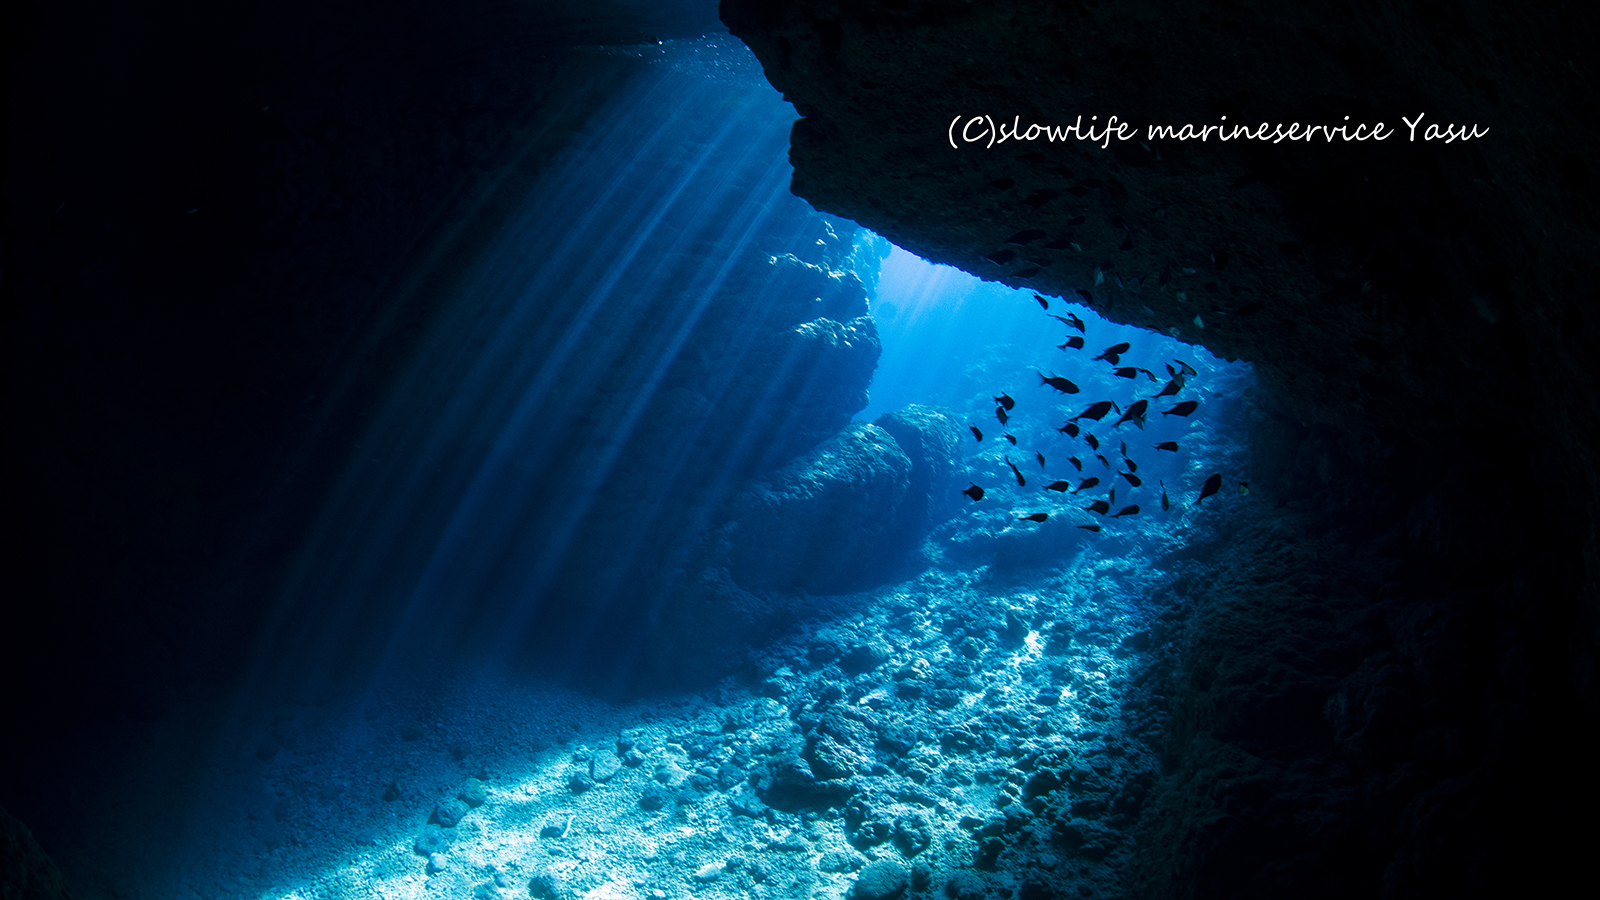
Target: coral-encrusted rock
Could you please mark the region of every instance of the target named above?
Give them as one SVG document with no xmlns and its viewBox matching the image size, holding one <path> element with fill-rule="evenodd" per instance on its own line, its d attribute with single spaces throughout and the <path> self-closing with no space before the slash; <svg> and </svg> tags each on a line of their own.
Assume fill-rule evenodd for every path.
<svg viewBox="0 0 1600 900">
<path fill-rule="evenodd" d="M 901 520 L 919 538 L 956 511 L 959 493 L 951 489 L 955 477 L 962 424 L 949 410 L 921 405 L 912 405 L 879 417 L 874 424 L 890 433 L 912 461 L 913 469 L 906 499 L 901 507 Z"/>
<path fill-rule="evenodd" d="M 787 591 L 836 592 L 863 583 L 864 567 L 895 534 L 890 528 L 910 483 L 913 464 L 887 430 L 857 422 L 806 456 L 798 458 L 746 492 L 736 504 L 730 550 L 730 568 L 735 581 L 746 588 Z"/>
</svg>

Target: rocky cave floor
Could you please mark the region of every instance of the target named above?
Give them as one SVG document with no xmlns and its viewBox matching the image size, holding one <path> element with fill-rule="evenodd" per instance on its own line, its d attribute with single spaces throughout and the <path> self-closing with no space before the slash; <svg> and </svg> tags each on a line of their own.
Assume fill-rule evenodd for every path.
<svg viewBox="0 0 1600 900">
<path fill-rule="evenodd" d="M 1168 588 L 1185 565 L 1157 559 L 1244 510 L 1193 510 L 1159 543 L 1117 540 L 1089 546 L 1058 565 L 1002 574 L 939 564 L 935 535 L 932 565 L 911 581 L 844 599 L 844 609 L 764 648 L 750 675 L 696 695 L 611 704 L 548 685 L 473 678 L 440 679 L 380 698 L 325 699 L 283 709 L 249 753 L 211 762 L 185 756 L 179 725 L 137 750 L 147 772 L 164 768 L 166 788 L 132 791 L 84 820 L 83 845 L 54 849 L 78 892 L 91 897 L 431 897 L 662 898 L 950 896 L 959 898 L 1106 897 L 1119 895 L 1119 876 L 1145 796 L 1160 776 L 1160 643 L 1169 643 L 1184 606 Z M 1152 596 L 1172 601 L 1157 612 Z"/>
</svg>

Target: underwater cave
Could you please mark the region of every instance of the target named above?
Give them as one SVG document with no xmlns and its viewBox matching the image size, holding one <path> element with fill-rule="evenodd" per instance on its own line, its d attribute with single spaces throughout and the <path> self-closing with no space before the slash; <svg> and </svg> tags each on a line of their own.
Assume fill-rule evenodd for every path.
<svg viewBox="0 0 1600 900">
<path fill-rule="evenodd" d="M 3 246 L 10 440 L 6 739 L 0 743 L 0 895 L 33 898 L 544 898 L 566 900 L 1488 897 L 1562 895 L 1585 881 L 1600 790 L 1600 495 L 1596 204 L 1595 11 L 1571 5 L 1375 2 L 1348 4 L 734 0 L 205 4 L 25 3 L 9 28 Z M 1384 123 L 1383 140 L 1337 130 Z"/>
</svg>

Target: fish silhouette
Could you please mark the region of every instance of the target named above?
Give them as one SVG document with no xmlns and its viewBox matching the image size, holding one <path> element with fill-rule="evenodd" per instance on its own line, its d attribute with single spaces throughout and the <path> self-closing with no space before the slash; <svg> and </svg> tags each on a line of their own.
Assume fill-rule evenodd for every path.
<svg viewBox="0 0 1600 900">
<path fill-rule="evenodd" d="M 1076 416 L 1072 417 L 1071 421 L 1076 421 L 1083 418 L 1089 418 L 1095 420 L 1101 419 L 1111 408 L 1113 404 L 1111 400 L 1103 400 L 1092 404 L 1082 412 Z"/>
<path fill-rule="evenodd" d="M 1068 326 L 1076 329 L 1081 332 L 1085 332 L 1085 326 L 1081 319 L 1069 312 L 1066 316 L 1051 314 L 1051 317 L 1056 319 L 1062 322 Z"/>
<path fill-rule="evenodd" d="M 1194 400 L 1187 400 L 1176 404 L 1175 406 L 1168 410 L 1162 411 L 1163 416 L 1171 415 L 1188 416 L 1198 407 L 1198 401 Z"/>
<path fill-rule="evenodd" d="M 1048 385 L 1063 393 L 1074 394 L 1079 392 L 1078 386 L 1066 378 L 1058 376 L 1047 377 L 1036 371 L 1041 380 L 1041 385 Z"/>
<path fill-rule="evenodd" d="M 1113 366 L 1118 363 L 1120 355 L 1128 351 L 1130 347 L 1129 342 L 1122 342 L 1107 348 L 1100 355 L 1093 358 L 1094 361 L 1104 360 L 1110 362 Z"/>
<path fill-rule="evenodd" d="M 1007 464 L 1013 471 L 1019 486 L 1025 486 L 1026 482 L 1024 476 L 1016 466 L 1011 463 L 1007 456 L 1005 460 Z"/>
<path fill-rule="evenodd" d="M 1141 399 L 1130 405 L 1119 420 L 1113 426 L 1120 426 L 1123 422 L 1132 421 L 1142 430 L 1144 425 L 1148 401 Z"/>
<path fill-rule="evenodd" d="M 982 501 L 985 493 L 984 489 L 978 486 L 974 483 L 969 488 L 962 491 L 961 493 L 970 497 L 973 502 Z"/>
</svg>

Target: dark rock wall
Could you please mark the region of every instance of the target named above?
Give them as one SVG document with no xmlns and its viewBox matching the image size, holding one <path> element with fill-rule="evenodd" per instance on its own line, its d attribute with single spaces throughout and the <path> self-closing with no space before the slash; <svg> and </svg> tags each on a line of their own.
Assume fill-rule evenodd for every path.
<svg viewBox="0 0 1600 900">
<path fill-rule="evenodd" d="M 1174 738 L 1148 855 L 1136 862 L 1133 882 L 1148 896 L 1288 896 L 1326 889 L 1329 895 L 1476 893 L 1520 878 L 1514 858 L 1557 858 L 1589 829 L 1503 832 L 1496 822 L 1552 822 L 1596 796 L 1585 758 L 1596 751 L 1600 467 L 1586 435 L 1600 431 L 1600 406 L 1586 384 L 1600 348 L 1595 309 L 1596 193 L 1586 149 L 1595 146 L 1594 72 L 1580 51 L 1600 35 L 1593 12 L 1574 6 L 1373 3 L 1266 6 L 1214 3 L 727 2 L 721 13 L 804 117 L 792 130 L 793 189 L 823 210 L 854 219 L 918 254 L 1010 284 L 1073 298 L 1079 288 L 1105 317 L 1158 330 L 1255 364 L 1263 386 L 1251 429 L 1258 490 L 1307 518 L 1277 538 L 1246 530 L 1219 547 L 1172 655 Z M 946 130 L 957 115 L 1069 125 L 1078 114 L 1160 123 L 1383 121 L 1403 130 L 1389 141 L 1327 146 L 1183 141 L 949 147 Z M 1467 142 L 1408 142 L 1401 115 L 1489 127 L 1489 135 Z M 1332 545 L 1300 560 L 1308 530 Z M 1487 847 L 1491 831 L 1508 841 L 1508 852 Z"/>
</svg>

